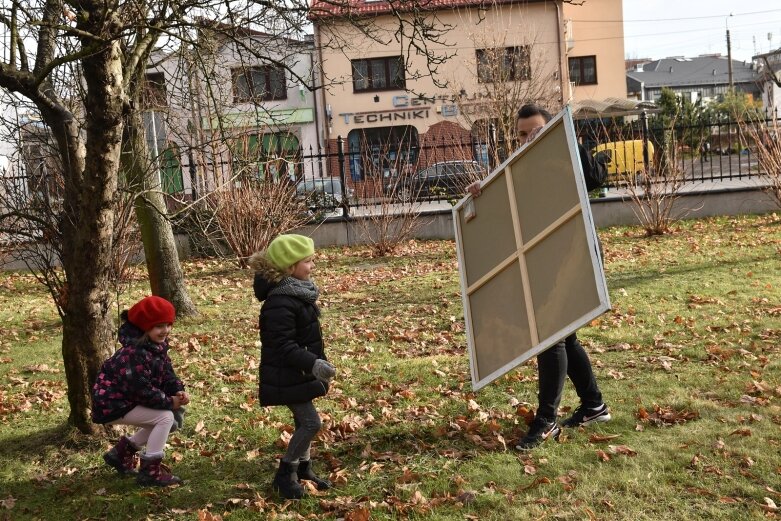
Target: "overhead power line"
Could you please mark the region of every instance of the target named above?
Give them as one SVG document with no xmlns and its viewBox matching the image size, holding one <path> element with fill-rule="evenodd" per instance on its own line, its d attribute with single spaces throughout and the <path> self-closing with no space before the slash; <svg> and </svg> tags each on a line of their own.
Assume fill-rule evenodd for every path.
<svg viewBox="0 0 781 521">
<path fill-rule="evenodd" d="M 637 23 L 660 22 L 680 21 L 691 20 L 722 19 L 729 17 L 734 17 L 781 12 L 781 9 L 773 9 L 769 10 L 741 13 L 730 13 L 718 15 L 713 15 L 688 17 L 653 19 L 647 19 L 629 20 L 625 19 L 615 20 L 587 20 L 573 19 L 573 21 L 581 23 Z"/>
</svg>

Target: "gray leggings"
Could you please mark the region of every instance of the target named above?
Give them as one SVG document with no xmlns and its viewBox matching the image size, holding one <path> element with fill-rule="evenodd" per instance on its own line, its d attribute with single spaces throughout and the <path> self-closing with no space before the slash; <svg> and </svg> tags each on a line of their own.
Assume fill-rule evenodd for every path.
<svg viewBox="0 0 781 521">
<path fill-rule="evenodd" d="M 313 401 L 303 403 L 286 405 L 292 412 L 296 429 L 291 438 L 286 452 L 282 459 L 284 462 L 294 463 L 300 460 L 310 460 L 310 444 L 321 428 L 322 423 L 318 413 L 314 406 Z"/>
</svg>

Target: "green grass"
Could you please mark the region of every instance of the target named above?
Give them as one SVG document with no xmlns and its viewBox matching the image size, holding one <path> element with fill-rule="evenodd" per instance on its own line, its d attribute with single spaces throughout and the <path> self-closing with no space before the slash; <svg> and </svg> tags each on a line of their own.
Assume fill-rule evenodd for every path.
<svg viewBox="0 0 781 521">
<path fill-rule="evenodd" d="M 29 273 L 0 273 L 0 519 L 198 519 L 311 519 L 474 519 L 743 520 L 781 517 L 768 501 L 781 503 L 781 217 L 770 215 L 684 222 L 671 235 L 648 239 L 635 227 L 600 230 L 613 309 L 580 331 L 615 420 L 586 430 L 566 431 L 559 443 L 546 443 L 531 454 L 519 454 L 510 447 L 526 430 L 524 415 L 536 404 L 536 373 L 533 360 L 476 393 L 471 390 L 453 242 L 412 242 L 394 258 L 371 258 L 366 248 L 331 248 L 318 253 L 317 280 L 322 289 L 322 323 L 329 356 L 340 372 L 330 395 L 317 401 L 325 426 L 313 447 L 318 469 L 332 475 L 336 488 L 287 505 L 268 489 L 277 458 L 284 452 L 283 433 L 292 429 L 286 408 L 261 408 L 256 404 L 258 351 L 256 326 L 259 307 L 252 294 L 252 275 L 225 262 L 197 260 L 185 264 L 189 288 L 201 314 L 174 326 L 172 359 L 193 397 L 184 430 L 169 437 L 168 460 L 185 485 L 168 489 L 143 489 L 111 472 L 100 459 L 112 440 L 87 438 L 65 427 L 68 408 L 61 361 L 59 320 L 48 298 Z M 125 308 L 148 291 L 140 268 L 120 304 Z M 578 404 L 570 383 L 566 384 L 562 413 Z"/>
</svg>

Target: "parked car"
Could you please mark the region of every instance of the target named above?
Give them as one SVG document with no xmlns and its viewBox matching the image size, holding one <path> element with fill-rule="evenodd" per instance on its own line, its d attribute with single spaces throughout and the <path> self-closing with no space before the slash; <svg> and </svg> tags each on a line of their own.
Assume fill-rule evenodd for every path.
<svg viewBox="0 0 781 521">
<path fill-rule="evenodd" d="M 487 174 L 487 168 L 475 161 L 458 160 L 435 163 L 413 174 L 396 179 L 392 184 L 386 187 L 387 191 L 399 200 L 406 202 L 416 200 L 461 198 L 465 193 L 466 188 L 469 184 L 482 178 Z"/>
<path fill-rule="evenodd" d="M 353 196 L 354 191 L 350 186 L 343 190 L 341 180 L 335 177 L 328 177 L 326 178 L 313 178 L 301 180 L 296 186 L 296 192 L 301 196 L 305 198 L 306 204 L 311 214 L 322 218 L 334 216 L 340 216 L 344 214 L 342 203 L 345 196 L 349 199 Z"/>
</svg>

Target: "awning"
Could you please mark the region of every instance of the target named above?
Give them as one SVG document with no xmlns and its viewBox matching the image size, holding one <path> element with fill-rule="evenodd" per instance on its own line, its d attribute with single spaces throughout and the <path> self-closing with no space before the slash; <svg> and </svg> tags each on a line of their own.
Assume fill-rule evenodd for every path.
<svg viewBox="0 0 781 521">
<path fill-rule="evenodd" d="M 651 113 L 658 112 L 660 109 L 654 102 L 620 98 L 609 97 L 603 100 L 588 99 L 572 101 L 570 105 L 574 120 L 575 119 L 610 118 L 631 115 L 638 115 L 644 111 Z"/>
</svg>

